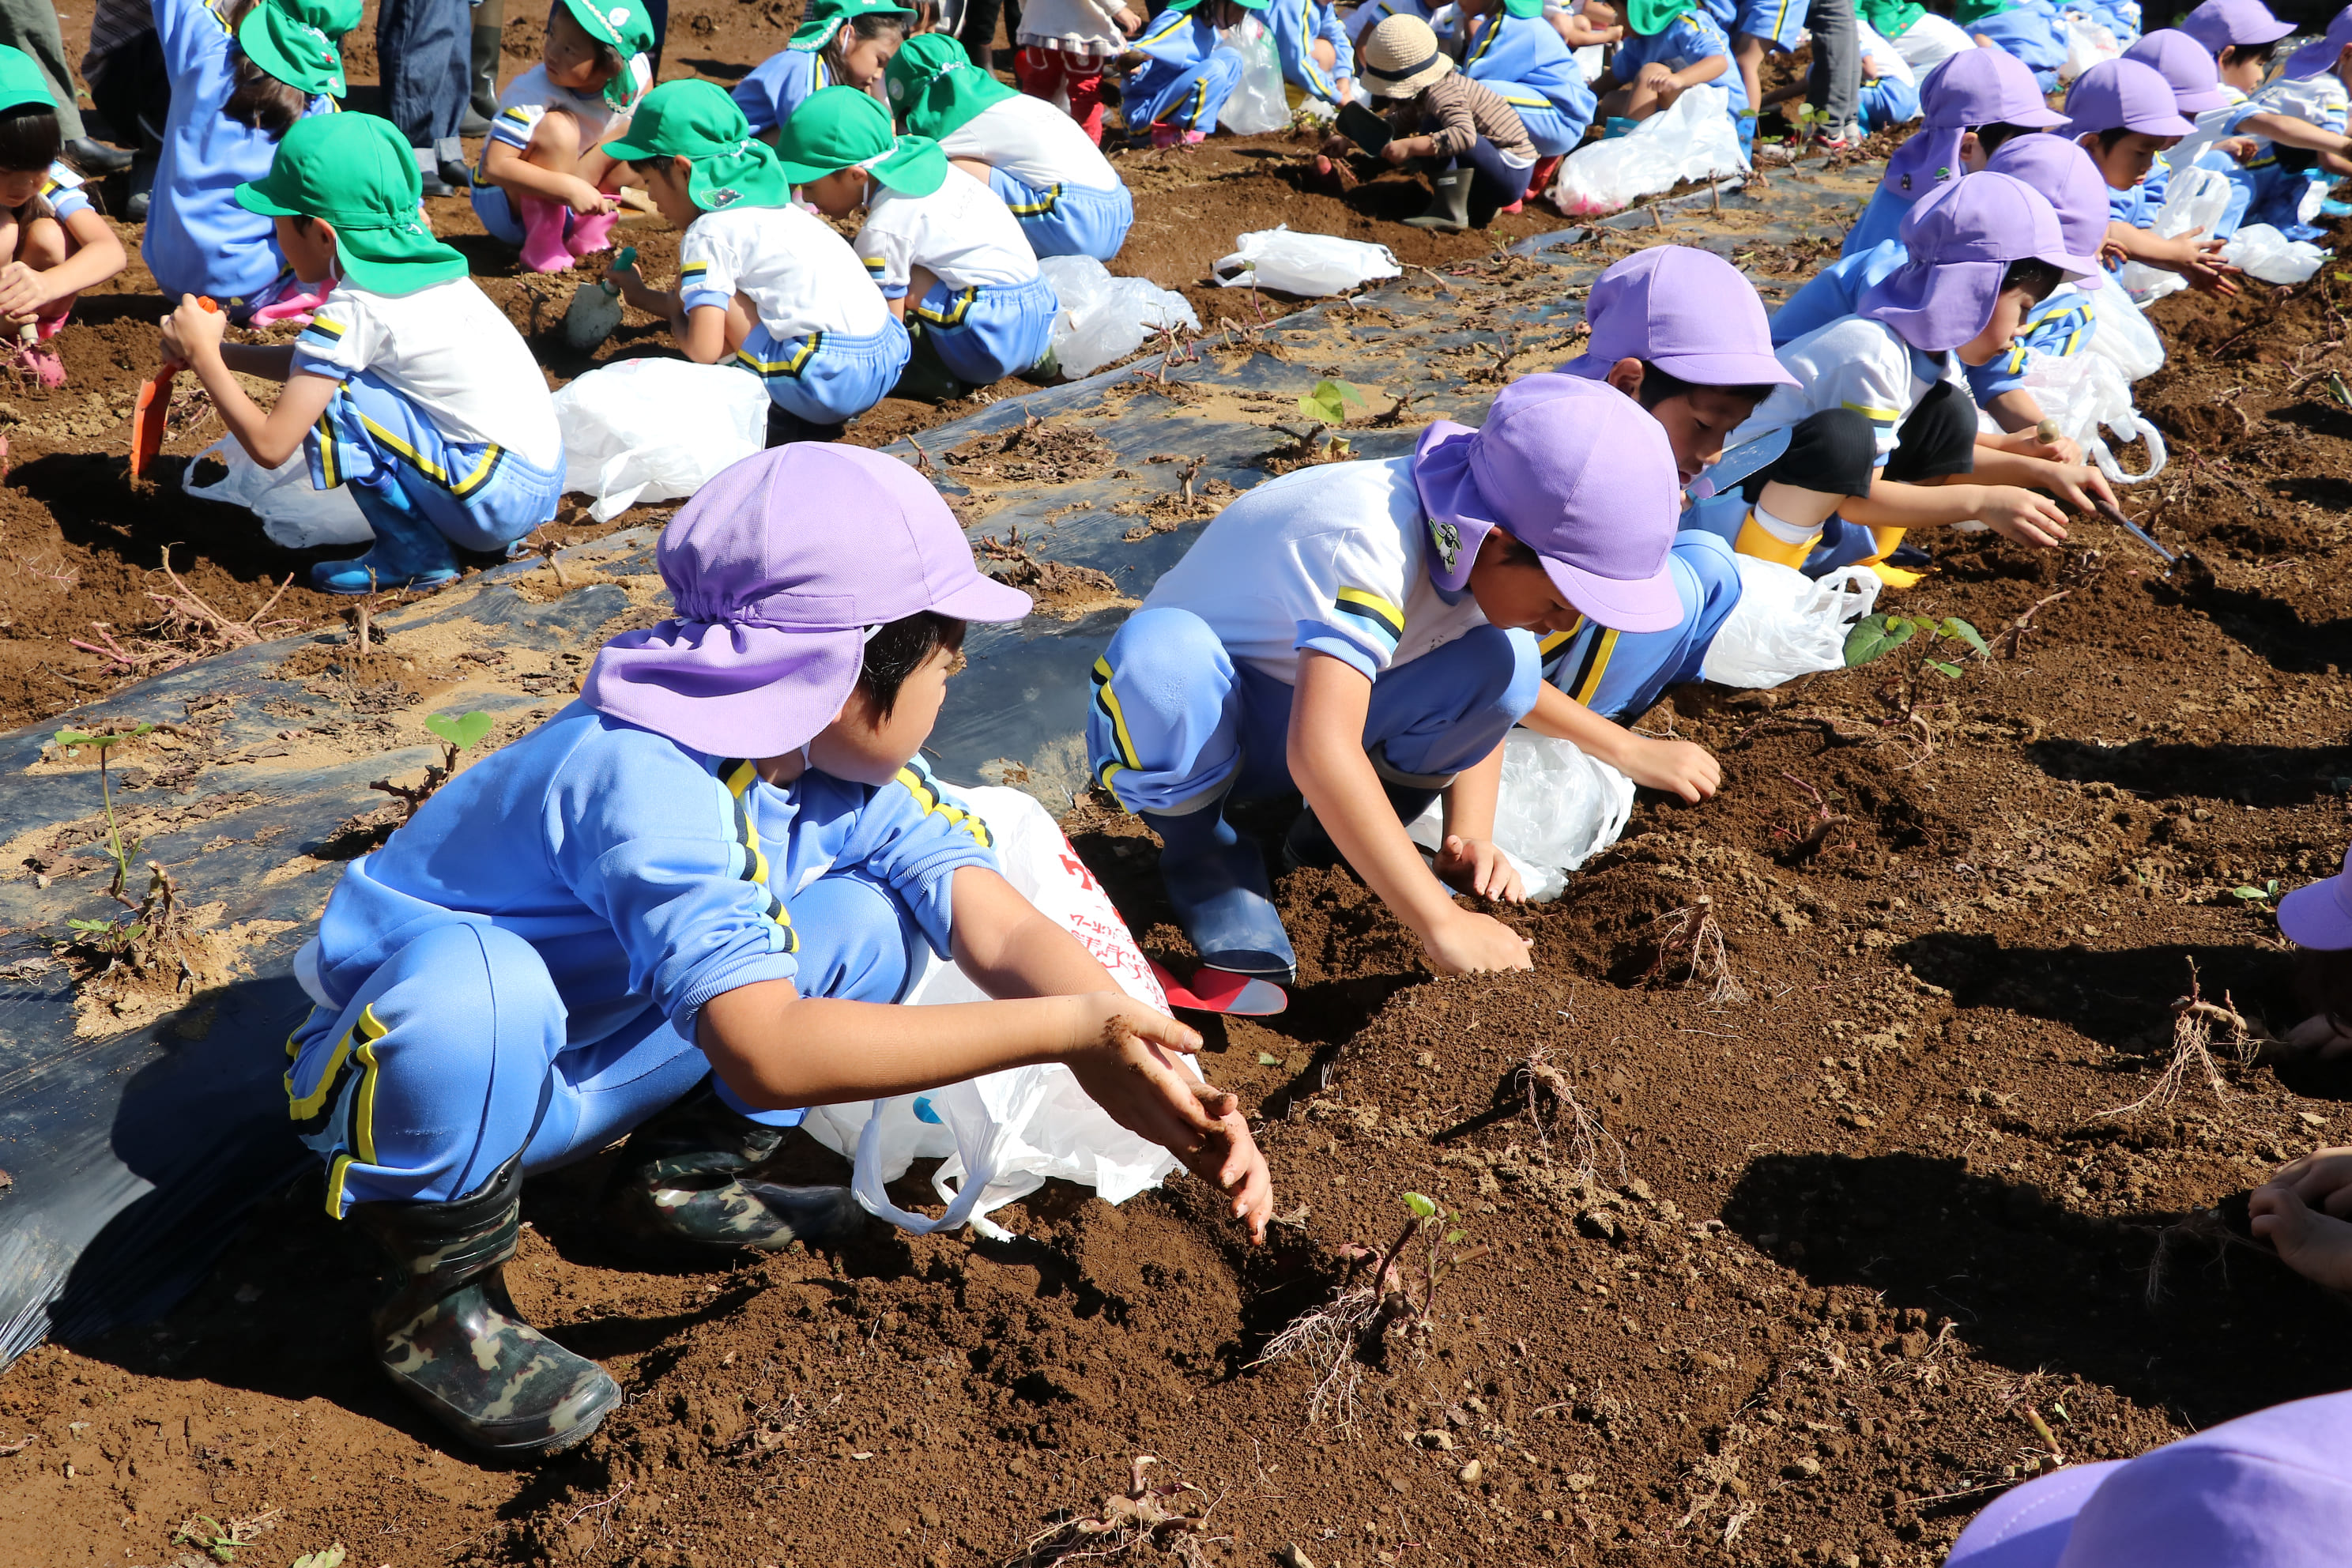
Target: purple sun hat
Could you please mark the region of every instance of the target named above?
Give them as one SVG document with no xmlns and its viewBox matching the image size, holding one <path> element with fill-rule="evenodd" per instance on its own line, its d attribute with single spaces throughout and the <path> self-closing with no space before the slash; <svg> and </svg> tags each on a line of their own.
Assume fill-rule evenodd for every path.
<svg viewBox="0 0 2352 1568">
<path fill-rule="evenodd" d="M 1987 164 L 1987 172 L 2005 174 L 2024 182 L 2049 201 L 2058 219 L 2064 249 L 2070 259 L 2066 269 L 2081 275 L 2077 287 L 2086 293 L 2101 289 L 2105 279 L 2097 259 L 2109 223 L 2109 189 L 2085 149 L 2057 135 L 2012 138 L 1997 150 Z"/>
<path fill-rule="evenodd" d="M 1677 470 L 1664 427 L 1635 404 L 1601 382 L 1556 373 L 1522 376 L 1499 393 L 1480 429 L 1441 419 L 1425 427 L 1415 446 L 1412 473 L 1431 529 L 1430 576 L 1447 593 L 1465 588 L 1481 540 L 1496 526 L 1538 554 L 1550 579 L 1575 608 L 1610 629 L 1634 633 L 1665 630 L 1681 623 L 1684 614 L 1668 558 L 1680 510 Z"/>
<path fill-rule="evenodd" d="M 2045 260 L 2073 279 L 2078 260 L 2067 253 L 2054 208 L 2039 192 L 2015 176 L 1985 171 L 1949 183 L 1916 203 L 1901 226 L 1900 239 L 1912 259 L 1869 289 L 1858 300 L 1855 313 L 1886 323 L 1915 347 L 1934 353 L 1957 348 L 1982 331 L 1991 315 L 2010 263 L 2031 257 Z"/>
<path fill-rule="evenodd" d="M 2317 75 L 2333 69 L 2344 47 L 2352 42 L 2352 5 L 2348 5 L 2331 19 L 2323 37 L 2296 50 L 2287 60 L 2283 74 L 2287 79 L 2301 79 Z"/>
<path fill-rule="evenodd" d="M 2334 1568 L 2345 1561 L 2345 1542 L 2352 1533 L 2352 1394 L 2338 1393 L 2278 1405 L 2228 1422 L 2131 1459 L 2065 1468 L 2011 1490 L 1980 1512 L 1957 1541 L 1945 1568 Z"/>
<path fill-rule="evenodd" d="M 2147 65 L 2163 76 L 2175 96 L 2175 106 L 2180 116 L 2192 118 L 2205 111 L 2227 106 L 2231 99 L 2220 89 L 2216 57 L 2186 33 L 2178 29 L 2167 28 L 2144 33 L 2120 58 Z"/>
<path fill-rule="evenodd" d="M 2063 135 L 2072 141 L 2085 134 L 2120 129 L 2158 137 L 2183 137 L 2194 132 L 2194 124 L 2179 114 L 2172 87 L 2155 68 L 2135 59 L 2118 58 L 2099 62 L 2083 72 L 2074 81 L 2065 100 L 2069 120 Z"/>
<path fill-rule="evenodd" d="M 1983 125 L 2003 123 L 2040 130 L 2061 125 L 2066 117 L 2050 110 L 2031 68 L 2005 50 L 1990 45 L 1957 51 L 1928 72 L 1920 86 L 1923 127 L 1892 154 L 1879 187 L 1904 201 L 1913 201 L 1961 173 L 1960 146 L 1966 132 Z"/>
<path fill-rule="evenodd" d="M 1771 351 L 1769 321 L 1754 288 L 1730 262 L 1706 249 L 1665 245 L 1641 251 L 1611 266 L 1592 284 L 1584 310 L 1591 331 L 1586 353 L 1559 368 L 1562 374 L 1597 380 L 1624 358 L 1643 361 L 1687 383 L 1717 387 L 1796 384 Z"/>
<path fill-rule="evenodd" d="M 2292 891 L 2280 900 L 2276 917 L 2283 933 L 2299 946 L 2322 951 L 2352 950 L 2352 849 L 2347 849 L 2342 873 Z"/>
<path fill-rule="evenodd" d="M 839 444 L 802 442 L 767 450 L 730 467 L 706 484 L 663 531 L 656 559 L 677 609 L 675 618 L 614 637 L 600 651 L 581 689 L 585 705 L 710 755 L 763 757 L 795 751 L 830 724 L 855 687 L 871 629 L 926 610 L 966 620 L 1010 623 L 1029 614 L 1031 598 L 981 574 L 959 523 L 933 488 L 908 465 L 869 450 Z"/>
<path fill-rule="evenodd" d="M 2224 47 L 2251 47 L 2273 43 L 2294 33 L 2295 25 L 2279 20 L 2261 0 L 2203 0 L 2180 23 L 2179 27 L 2217 58 Z"/>
</svg>

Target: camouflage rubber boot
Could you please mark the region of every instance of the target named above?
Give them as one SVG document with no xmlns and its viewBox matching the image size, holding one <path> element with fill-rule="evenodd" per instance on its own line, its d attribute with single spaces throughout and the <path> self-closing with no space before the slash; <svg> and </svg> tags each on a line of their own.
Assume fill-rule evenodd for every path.
<svg viewBox="0 0 2352 1568">
<path fill-rule="evenodd" d="M 477 1447 L 510 1455 L 550 1454 L 589 1437 L 623 1393 L 603 1367 L 563 1348 L 514 1317 L 501 1280 L 502 1265 L 517 1249 L 520 1175 L 519 1154 L 474 1193 L 448 1203 L 371 1203 L 352 1205 L 349 1217 L 384 1247 L 395 1268 L 396 1292 L 372 1318 L 374 1354 L 394 1384 L 457 1436 Z"/>
<path fill-rule="evenodd" d="M 673 1252 L 682 1246 L 781 1248 L 795 1241 L 836 1237 L 863 1224 L 864 1215 L 846 1186 L 790 1186 L 746 1178 L 746 1173 L 774 1154 L 785 1130 L 765 1126 L 725 1106 L 707 1085 L 633 1131 L 614 1172 L 610 1194 L 617 1221 L 627 1235 L 642 1245 Z"/>
</svg>

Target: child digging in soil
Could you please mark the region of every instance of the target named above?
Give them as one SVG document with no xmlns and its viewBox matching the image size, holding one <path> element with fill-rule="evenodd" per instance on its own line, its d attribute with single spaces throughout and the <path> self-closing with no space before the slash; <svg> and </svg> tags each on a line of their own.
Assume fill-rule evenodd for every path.
<svg viewBox="0 0 2352 1568">
<path fill-rule="evenodd" d="M 1235 50 L 1219 48 L 1219 31 L 1237 26 L 1244 16 L 1265 12 L 1269 0 L 1177 0 L 1163 9 L 1121 58 L 1123 68 L 1134 73 L 1122 88 L 1130 127 L 1147 127 L 1150 145 L 1156 149 L 1199 144 L 1215 126 L 1223 105 L 1240 83 L 1244 65 Z"/>
<path fill-rule="evenodd" d="M 1732 64 L 1730 43 L 1716 16 L 1687 0 L 1628 0 L 1623 9 L 1629 35 L 1612 55 L 1607 72 L 1593 85 L 1600 95 L 1597 112 L 1611 121 L 1640 121 L 1671 107 L 1685 90 L 1704 84 L 1727 88 L 1731 113 L 1744 148 L 1752 139 L 1755 122 L 1744 81 Z"/>
<path fill-rule="evenodd" d="M 1541 0 L 1460 0 L 1460 27 L 1450 47 L 1461 73 L 1493 89 L 1517 113 L 1538 155 L 1527 187 L 1538 195 L 1546 190 L 1564 156 L 1578 148 L 1595 114 L 1595 99 L 1570 47 L 1543 16 Z"/>
<path fill-rule="evenodd" d="M 866 210 L 854 247 L 891 310 L 917 340 L 899 395 L 938 403 L 1038 366 L 1046 355 L 1058 301 L 1011 211 L 982 180 L 950 163 L 938 143 L 922 136 L 895 136 L 889 114 L 876 100 L 854 89 L 837 86 L 814 94 L 783 128 L 777 145 L 786 176 L 821 213 L 838 219 Z"/>
<path fill-rule="evenodd" d="M 604 1369 L 539 1335 L 501 1299 L 497 1272 L 516 1247 L 520 1190 L 529 1177 L 627 1138 L 608 1189 L 614 1226 L 637 1244 L 704 1259 L 841 1234 L 864 1217 L 844 1187 L 783 1188 L 753 1176 L 805 1107 L 913 1093 L 1017 1066 L 1060 1061 L 1116 1121 L 1176 1152 L 1262 1241 L 1271 1202 L 1265 1164 L 1232 1097 L 1182 1076 L 1168 1053 L 1198 1050 L 1194 1032 L 1127 996 L 1079 941 L 1037 911 L 998 874 L 989 828 L 932 779 L 919 759 L 971 620 L 1017 621 L 1030 600 L 979 574 L 957 521 L 928 482 L 898 460 L 846 446 L 802 444 L 748 458 L 711 480 L 663 531 L 657 559 L 679 616 L 606 644 L 570 707 L 454 777 L 379 849 L 349 866 L 298 966 L 317 1005 L 289 1040 L 289 1100 L 301 1137 L 327 1165 L 327 1207 L 375 1237 L 393 1258 L 399 1290 L 373 1318 L 373 1352 L 393 1382 L 469 1445 L 509 1454 L 550 1453 L 586 1438 L 622 1393 Z M 995 1002 L 900 1007 L 929 952 L 953 960 Z"/>
<path fill-rule="evenodd" d="M 1082 255 L 1107 262 L 1118 255 L 1135 216 L 1130 194 L 1108 159 L 1071 117 L 1036 97 L 1014 92 L 973 65 L 961 45 L 947 34 L 926 34 L 908 40 L 885 70 L 890 102 L 907 132 L 937 141 L 950 162 L 991 187 L 1014 216 L 1034 253 L 1039 258 Z"/>
<path fill-rule="evenodd" d="M 1430 169 L 1433 197 L 1427 211 L 1404 222 L 1444 233 L 1486 226 L 1496 214 L 1523 201 L 1538 154 L 1518 113 L 1493 89 L 1460 74 L 1428 23 L 1412 15 L 1386 17 L 1363 38 L 1364 85 L 1375 99 L 1387 100 L 1387 140 L 1364 148 L 1394 167 L 1420 161 Z M 1337 161 L 1358 136 L 1336 132 L 1324 142 L 1320 157 Z"/>
<path fill-rule="evenodd" d="M 618 203 L 602 188 L 613 174 L 614 157 L 601 143 L 616 118 L 624 121 L 652 81 L 646 53 L 654 40 L 650 16 L 635 0 L 606 9 L 591 0 L 562 0 L 549 13 L 541 63 L 515 78 L 500 93 L 471 193 L 472 208 L 490 236 L 520 247 L 521 264 L 534 272 L 566 271 L 578 259 L 606 248 L 618 217 Z"/>
<path fill-rule="evenodd" d="M 376 539 L 364 557 L 314 565 L 313 585 L 337 595 L 443 584 L 457 575 L 457 548 L 496 552 L 552 519 L 563 483 L 562 444 L 546 380 L 514 326 L 469 279 L 466 258 L 434 237 L 420 217 L 421 169 L 405 137 L 385 120 L 345 112 L 303 121 L 280 143 L 268 176 L 236 191 L 243 208 L 268 220 L 297 279 L 327 296 L 292 345 L 225 344 L 225 320 L 189 295 L 163 326 L 163 351 L 196 373 L 226 428 L 260 467 L 272 469 L 303 450 L 315 489 L 347 485 Z M 238 384 L 239 372 L 285 384 L 273 408 L 261 410 Z"/>
<path fill-rule="evenodd" d="M 2247 191 L 2244 224 L 2269 224 L 2293 239 L 2316 239 L 2320 234 L 2311 225 L 2335 180 L 2352 174 L 2352 137 L 2347 134 L 2352 102 L 2347 84 L 2352 81 L 2352 5 L 2334 16 L 2324 37 L 2292 54 L 2276 80 L 2258 91 L 2231 113 L 2231 140 L 2219 145 L 2242 162 L 2230 177 Z"/>
<path fill-rule="evenodd" d="M 810 97 L 829 87 L 846 86 L 863 92 L 877 92 L 887 65 L 914 26 L 915 12 L 897 0 L 812 0 L 784 49 L 757 66 L 732 91 L 754 135 L 770 139 Z"/>
<path fill-rule="evenodd" d="M 2012 136 L 2064 123 L 2065 116 L 2050 110 L 2030 69 L 2001 49 L 1978 47 L 1953 55 L 1928 73 L 1920 87 L 1922 126 L 1892 155 L 1874 196 L 1843 241 L 1840 255 L 1849 257 L 1896 237 L 1906 211 L 1930 191 L 1964 173 L 1981 170 L 1993 152 Z"/>
<path fill-rule="evenodd" d="M 361 0 L 229 0 L 217 9 L 211 0 L 155 0 L 158 39 L 170 77 L 170 109 L 141 252 L 165 298 L 192 294 L 216 299 L 236 324 L 264 324 L 308 314 L 324 292 L 299 282 L 274 243 L 269 222 L 238 205 L 239 186 L 268 175 L 278 140 L 302 118 L 330 112 L 346 87 L 336 40 L 360 22 Z"/>
<path fill-rule="evenodd" d="M 1456 907 L 1448 888 L 1517 899 L 1519 880 L 1491 841 L 1504 736 L 1536 706 L 1541 683 L 1533 640 L 1590 618 L 1622 632 L 1664 632 L 1685 618 L 1667 559 L 1676 508 L 1672 455 L 1658 423 L 1607 386 L 1548 374 L 1506 386 L 1479 431 L 1441 419 L 1424 429 L 1412 457 L 1314 466 L 1262 484 L 1226 507 L 1119 629 L 1096 665 L 1087 738 L 1090 774 L 1161 837 L 1160 869 L 1171 904 L 1204 965 L 1241 974 L 1287 980 L 1296 958 L 1273 900 L 1263 851 L 1229 821 L 1230 804 L 1299 794 L 1305 800 L 1281 847 L 1286 865 L 1350 866 L 1414 935 L 1439 973 L 1530 967 L 1527 940 L 1490 916 Z M 1443 795 L 1446 831 L 1433 871 L 1405 829 Z"/>
<path fill-rule="evenodd" d="M 751 138 L 740 110 L 719 87 L 698 79 L 667 82 L 646 96 L 626 130 L 605 151 L 628 162 L 667 221 L 683 228 L 676 291 L 649 289 L 635 266 L 609 272 L 629 304 L 667 321 L 688 358 L 701 363 L 733 363 L 761 377 L 772 402 L 769 446 L 794 439 L 831 439 L 887 395 L 907 368 L 910 341 L 845 240 L 792 199 L 790 182 L 774 153 Z"/>
<path fill-rule="evenodd" d="M 50 341 L 61 330 L 78 293 L 122 272 L 128 261 L 114 230 L 94 211 L 79 175 L 57 160 L 63 140 L 52 99 L 37 64 L 19 50 L 0 46 L 0 316 L 5 316 L 9 337 L 20 343 L 19 364 L 46 387 L 58 388 L 67 379 L 62 360 Z"/>
<path fill-rule="evenodd" d="M 2294 24 L 2279 20 L 2261 0 L 2204 0 L 2179 23 L 2179 28 L 2215 58 L 2219 85 L 2233 104 L 2241 103 L 2262 87 L 2278 44 L 2294 31 Z"/>
</svg>

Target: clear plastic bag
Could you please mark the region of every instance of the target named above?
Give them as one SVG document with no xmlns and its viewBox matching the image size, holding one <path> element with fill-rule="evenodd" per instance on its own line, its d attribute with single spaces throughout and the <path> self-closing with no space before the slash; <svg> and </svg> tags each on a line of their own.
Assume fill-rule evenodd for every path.
<svg viewBox="0 0 2352 1568">
<path fill-rule="evenodd" d="M 373 533 L 346 486 L 320 491 L 311 487 L 306 454 L 299 450 L 275 469 L 263 469 L 233 437 L 225 437 L 207 447 L 190 462 L 182 477 L 182 488 L 190 497 L 247 509 L 261 520 L 265 534 L 275 543 L 296 550 L 373 542 Z M 209 458 L 225 465 L 228 472 L 216 482 L 200 485 L 194 480 L 199 464 Z"/>
<path fill-rule="evenodd" d="M 2123 47 L 2109 29 L 2082 15 L 2069 12 L 2063 20 L 2068 52 L 2058 71 L 2062 81 L 2071 82 L 2092 66 L 2122 56 Z"/>
<path fill-rule="evenodd" d="M 2246 273 L 2264 282 L 2281 286 L 2305 283 L 2314 275 L 2329 252 L 2311 242 L 2288 240 L 2273 225 L 2253 224 L 2240 227 L 2221 252 L 2223 258 L 2242 268 Z M 2325 188 L 2315 182 L 2313 188 L 2325 197 Z"/>
<path fill-rule="evenodd" d="M 1236 251 L 1215 263 L 1220 286 L 1264 288 L 1306 297 L 1344 294 L 1370 281 L 1401 276 L 1402 269 L 1386 246 L 1327 235 L 1290 231 L 1286 224 L 1273 230 L 1250 232 L 1238 237 Z"/>
<path fill-rule="evenodd" d="M 1072 256 L 1042 258 L 1039 269 L 1055 289 L 1060 306 L 1052 331 L 1051 346 L 1060 369 L 1069 377 L 1083 377 L 1139 349 L 1152 333 L 1163 328 L 1200 329 L 1198 315 L 1181 294 L 1159 288 L 1148 279 L 1116 277 L 1092 257 Z"/>
<path fill-rule="evenodd" d="M 1748 689 L 1776 687 L 1804 674 L 1844 668 L 1844 641 L 1851 623 L 1872 613 L 1883 582 L 1868 567 L 1848 566 L 1811 580 L 1791 566 L 1742 554 L 1736 558 L 1742 585 L 1740 597 L 1709 645 L 1701 667 L 1704 680 Z"/>
<path fill-rule="evenodd" d="M 2226 214 L 2231 192 L 2229 181 L 2219 172 L 2192 165 L 2175 167 L 2167 188 L 2167 195 L 2151 225 L 2151 231 L 2160 237 L 2173 237 L 2195 229 L 2210 237 Z M 2129 261 L 2116 274 L 2113 280 L 2121 284 L 2136 302 L 2145 305 L 2187 286 L 2180 275 Z"/>
<path fill-rule="evenodd" d="M 610 363 L 573 379 L 553 395 L 553 403 L 566 453 L 565 489 L 594 497 L 591 510 L 596 521 L 608 521 L 633 504 L 688 498 L 722 469 L 763 448 L 770 400 L 760 378 L 732 365 L 705 365 L 671 358 L 640 358 Z"/>
<path fill-rule="evenodd" d="M 1564 159 L 1551 194 L 1554 203 L 1570 216 L 1596 216 L 1617 212 L 1641 197 L 1666 191 L 1679 182 L 1741 173 L 1748 167 L 1728 110 L 1728 89 L 1710 84 L 1688 89 L 1668 109 L 1643 121 L 1628 134 L 1583 146 Z"/>
<path fill-rule="evenodd" d="M 1581 752 L 1570 742 L 1515 729 L 1507 739 L 1493 840 L 1517 867 L 1531 900 L 1553 900 L 1564 890 L 1569 875 L 1617 840 L 1630 817 L 1635 786 L 1624 773 Z M 1408 826 L 1409 835 L 1422 847 L 1434 852 L 1443 843 L 1442 801 Z"/>
<path fill-rule="evenodd" d="M 1245 16 L 1234 27 L 1219 29 L 1216 54 L 1231 53 L 1241 60 L 1241 80 L 1218 113 L 1218 126 L 1237 134 L 1251 135 L 1284 129 L 1291 120 L 1281 66 L 1271 33 L 1253 16 Z"/>
<path fill-rule="evenodd" d="M 1172 1154 L 1119 1126 L 1087 1096 L 1067 1068 L 1056 1064 L 1006 1070 L 919 1094 L 811 1109 L 803 1123 L 819 1142 L 856 1161 L 852 1192 L 866 1210 L 916 1234 L 951 1230 L 968 1222 L 985 1236 L 1003 1240 L 1011 1233 L 987 1220 L 988 1214 L 1056 1178 L 1092 1187 L 1113 1205 L 1155 1185 L 1178 1167 Z M 1122 919 L 1042 805 L 1016 789 L 983 787 L 958 791 L 963 805 L 988 823 L 1004 877 L 1044 912 L 1076 935 L 1129 995 L 1164 1011 L 1167 998 Z M 948 1208 L 937 1218 L 906 1211 L 890 1202 L 883 1189 L 919 1158 L 943 1158 L 932 1184 Z M 954 966 L 933 962 L 908 993 L 910 1005 L 983 1000 L 985 994 Z"/>
<path fill-rule="evenodd" d="M 2129 384 L 2115 358 L 2098 350 L 2098 330 L 2105 330 L 2112 310 L 2120 319 L 2123 307 L 2104 300 L 2098 305 L 2092 349 L 2060 359 L 2030 350 L 2021 390 L 2032 393 L 2046 418 L 2056 421 L 2060 434 L 2077 442 L 2112 481 L 2133 485 L 2155 478 L 2164 468 L 2168 457 L 2161 433 L 2137 411 Z M 2148 468 L 2137 474 L 2125 471 L 2100 432 L 2105 428 L 2120 443 L 2144 440 L 2151 456 Z"/>
</svg>

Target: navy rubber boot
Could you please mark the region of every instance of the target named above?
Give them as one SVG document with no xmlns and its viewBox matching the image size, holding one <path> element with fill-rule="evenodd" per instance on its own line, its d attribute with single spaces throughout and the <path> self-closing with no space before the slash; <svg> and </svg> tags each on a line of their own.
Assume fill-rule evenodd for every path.
<svg viewBox="0 0 2352 1568">
<path fill-rule="evenodd" d="M 1311 807 L 1303 807 L 1286 835 L 1283 850 L 1286 868 L 1313 867 L 1328 868 L 1344 865 L 1344 858 Z M 1443 792 L 1438 788 L 1412 787 L 1383 780 L 1383 789 L 1401 823 L 1409 826 L 1419 818 Z"/>
<path fill-rule="evenodd" d="M 1140 815 L 1164 841 L 1160 870 L 1179 921 L 1207 966 L 1288 984 L 1295 975 L 1295 954 L 1275 906 L 1262 853 L 1255 843 L 1243 840 L 1217 805 L 1181 816 Z"/>
<path fill-rule="evenodd" d="M 413 509 L 395 480 L 378 487 L 351 486 L 354 498 L 375 534 L 375 545 L 362 557 L 348 561 L 318 563 L 311 570 L 312 584 L 319 590 L 337 595 L 359 595 L 380 590 L 437 587 L 455 580 L 460 574 L 454 549 L 440 531 Z"/>
</svg>

